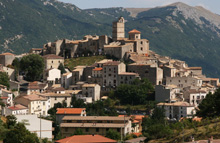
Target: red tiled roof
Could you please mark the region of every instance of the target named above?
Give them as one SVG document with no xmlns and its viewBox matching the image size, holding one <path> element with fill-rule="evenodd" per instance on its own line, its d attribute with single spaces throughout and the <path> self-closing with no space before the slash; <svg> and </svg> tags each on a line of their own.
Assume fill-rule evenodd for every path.
<svg viewBox="0 0 220 143">
<path fill-rule="evenodd" d="M 43 58 L 50 59 L 64 59 L 64 58 L 53 54 L 49 54 L 44 56 L 43 57 Z"/>
<path fill-rule="evenodd" d="M 117 141 L 104 137 L 100 135 L 77 135 L 69 137 L 56 141 L 56 143 L 116 143 Z"/>
<path fill-rule="evenodd" d="M 137 136 L 138 137 L 143 134 L 141 133 L 131 133 Z"/>
<path fill-rule="evenodd" d="M 9 107 L 7 108 L 13 110 L 19 110 L 26 109 L 28 108 L 20 104 L 17 104 L 17 105 Z"/>
<path fill-rule="evenodd" d="M 81 114 L 83 110 L 87 110 L 84 108 L 57 108 L 57 110 L 56 114 Z"/>
<path fill-rule="evenodd" d="M 11 53 L 3 53 L 1 54 L 0 55 L 15 55 Z"/>
<path fill-rule="evenodd" d="M 2 99 L 8 99 L 8 97 L 0 97 Z"/>
<path fill-rule="evenodd" d="M 128 33 L 131 34 L 131 33 L 134 34 L 141 34 L 141 32 L 135 29 L 132 30 Z"/>
<path fill-rule="evenodd" d="M 93 71 L 100 71 L 104 69 L 102 68 L 97 68 L 93 69 Z"/>
<path fill-rule="evenodd" d="M 139 123 L 139 121 L 137 120 L 133 120 L 132 124 L 133 123 Z"/>
</svg>

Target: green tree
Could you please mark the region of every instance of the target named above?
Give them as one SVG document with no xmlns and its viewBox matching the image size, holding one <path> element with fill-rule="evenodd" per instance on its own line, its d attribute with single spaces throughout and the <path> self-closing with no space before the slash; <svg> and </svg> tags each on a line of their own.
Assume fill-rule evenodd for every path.
<svg viewBox="0 0 220 143">
<path fill-rule="evenodd" d="M 76 108 L 82 108 L 86 106 L 83 100 L 81 99 L 77 99 L 75 95 L 73 95 L 71 99 L 71 104 L 70 102 L 71 106 L 71 107 Z"/>
<path fill-rule="evenodd" d="M 7 86 L 8 89 L 10 86 L 9 82 L 9 78 L 7 74 L 8 73 L 2 72 L 0 72 L 0 84 L 2 84 L 2 85 Z"/>
<path fill-rule="evenodd" d="M 140 79 L 135 79 L 133 83 L 131 85 L 123 84 L 117 87 L 116 91 L 114 92 L 114 96 L 120 100 L 120 103 L 125 105 L 127 104 L 134 105 L 145 104 L 146 102 L 146 100 L 153 100 L 154 98 L 154 96 L 152 94 L 154 90 L 154 88 L 152 84 L 146 79 L 138 80 Z"/>
<path fill-rule="evenodd" d="M 16 122 L 17 118 L 13 115 L 9 115 L 5 117 L 7 118 L 6 122 L 6 126 L 8 129 L 13 128 L 16 124 L 17 120 Z"/>
<path fill-rule="evenodd" d="M 33 81 L 40 80 L 42 77 L 44 66 L 44 62 L 43 58 L 39 55 L 35 54 L 32 54 L 30 55 L 25 56 L 21 59 L 20 64 L 20 68 L 25 74 L 25 76 L 26 80 L 31 81 Z"/>
<path fill-rule="evenodd" d="M 62 63 L 61 62 L 58 68 L 61 72 L 61 74 L 66 73 L 66 71 Z"/>
<path fill-rule="evenodd" d="M 15 58 L 12 63 L 12 65 L 15 70 L 15 80 L 17 80 L 18 74 L 19 76 L 20 66 L 20 60 L 17 58 Z"/>
<path fill-rule="evenodd" d="M 74 135 L 83 135 L 83 133 L 82 129 L 78 128 L 74 131 Z"/>
<path fill-rule="evenodd" d="M 120 140 L 121 136 L 119 135 L 121 134 L 116 131 L 111 129 L 107 131 L 106 136 L 107 137 L 114 140 Z"/>
<path fill-rule="evenodd" d="M 6 136 L 4 140 L 3 139 L 4 143 L 39 143 L 39 140 L 36 134 L 34 133 L 32 133 L 26 129 L 25 125 L 22 123 L 18 123 L 13 127 L 15 128 L 10 129 L 6 134 Z"/>
<path fill-rule="evenodd" d="M 1 119 L 0 117 L 0 140 L 3 140 L 5 138 L 7 130 L 4 125 L 2 120 Z"/>
<path fill-rule="evenodd" d="M 219 105 L 220 101 L 220 87 L 219 90 L 218 88 L 214 94 L 212 94 L 210 93 L 206 95 L 206 98 L 202 100 L 203 101 L 199 104 L 198 108 L 199 108 L 197 111 L 197 116 L 207 118 L 207 117 L 211 117 L 212 118 L 216 116 L 220 116 L 220 103 Z"/>
</svg>

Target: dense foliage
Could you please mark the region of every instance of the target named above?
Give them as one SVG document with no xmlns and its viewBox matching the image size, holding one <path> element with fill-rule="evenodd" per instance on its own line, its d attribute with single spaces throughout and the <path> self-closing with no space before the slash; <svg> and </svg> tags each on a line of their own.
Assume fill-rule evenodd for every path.
<svg viewBox="0 0 220 143">
<path fill-rule="evenodd" d="M 40 142 L 36 134 L 31 132 L 27 130 L 24 124 L 25 123 L 17 123 L 17 118 L 15 116 L 11 115 L 6 117 L 6 123 L 3 123 L 0 117 L 0 140 L 3 140 L 4 142 L 5 143 L 40 143 Z"/>
<path fill-rule="evenodd" d="M 154 92 L 154 88 L 152 84 L 146 79 L 138 80 L 140 79 L 135 79 L 135 80 L 131 85 L 125 84 L 121 84 L 123 85 L 118 86 L 114 93 L 114 96 L 120 100 L 120 103 L 125 105 L 127 104 L 134 105 L 145 104 L 147 100 L 153 100 L 154 98 L 154 97 L 152 93 Z"/>
<path fill-rule="evenodd" d="M 24 72 L 25 76 L 25 79 L 29 81 L 33 81 L 40 80 L 42 78 L 44 66 L 44 62 L 43 58 L 39 55 L 35 54 L 30 54 L 32 55 L 28 55 L 23 57 L 22 58 L 20 62 L 20 69 Z"/>
<path fill-rule="evenodd" d="M 2 85 L 7 86 L 8 89 L 10 85 L 9 82 L 9 78 L 7 74 L 8 73 L 2 72 L 0 70 L 0 84 L 2 84 Z"/>
<path fill-rule="evenodd" d="M 201 117 L 208 118 L 206 117 L 211 117 L 211 118 L 220 116 L 220 103 L 219 105 L 220 101 L 220 87 L 219 90 L 218 88 L 214 94 L 212 94 L 210 93 L 206 95 L 206 98 L 202 100 L 203 101 L 199 104 L 198 108 L 199 108 L 197 111 L 197 115 Z"/>
<path fill-rule="evenodd" d="M 106 136 L 106 137 L 110 138 L 114 140 L 120 140 L 121 136 L 120 133 L 119 133 L 116 131 L 111 129 L 107 131 Z"/>
<path fill-rule="evenodd" d="M 63 64 L 61 62 L 59 66 L 58 67 L 58 68 L 61 72 L 61 74 L 66 73 L 66 71 Z"/>
</svg>

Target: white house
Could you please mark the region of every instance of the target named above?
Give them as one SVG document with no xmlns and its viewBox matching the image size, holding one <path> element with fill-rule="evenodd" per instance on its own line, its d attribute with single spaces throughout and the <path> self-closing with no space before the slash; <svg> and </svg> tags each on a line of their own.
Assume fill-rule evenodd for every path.
<svg viewBox="0 0 220 143">
<path fill-rule="evenodd" d="M 159 107 L 165 109 L 165 116 L 169 118 L 169 119 L 173 119 L 175 118 L 177 120 L 181 119 L 182 117 L 191 118 L 192 118 L 194 114 L 195 116 L 196 110 L 195 112 L 195 107 L 186 102 L 178 102 L 174 103 L 160 103 L 156 105 Z"/>
<path fill-rule="evenodd" d="M 5 109 L 5 113 L 6 117 L 8 115 L 24 115 L 28 114 L 28 108 L 27 107 L 20 104 L 18 104 L 13 106 L 7 107 Z"/>
<path fill-rule="evenodd" d="M 48 138 L 51 142 L 53 138 L 52 133 L 52 121 L 47 120 L 38 118 L 37 115 L 16 115 L 17 121 L 20 122 L 24 122 L 28 124 L 25 124 L 26 127 L 30 132 L 38 134 L 37 135 L 37 136 L 43 138 L 41 139 L 45 138 Z"/>
<path fill-rule="evenodd" d="M 44 76 L 44 81 L 48 83 L 55 84 L 59 84 L 61 79 L 61 71 L 58 69 L 54 69 L 56 68 L 52 69 L 49 69 L 45 71 Z"/>
<path fill-rule="evenodd" d="M 198 106 L 201 102 L 206 96 L 207 95 L 206 91 L 193 89 L 192 89 L 185 91 L 183 95 L 184 96 L 184 100 L 189 103 L 190 103 L 190 105 Z"/>
</svg>

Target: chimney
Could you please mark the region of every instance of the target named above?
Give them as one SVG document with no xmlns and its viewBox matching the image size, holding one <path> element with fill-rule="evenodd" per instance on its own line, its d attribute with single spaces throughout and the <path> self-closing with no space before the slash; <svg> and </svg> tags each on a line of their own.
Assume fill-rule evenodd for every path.
<svg viewBox="0 0 220 143">
<path fill-rule="evenodd" d="M 208 139 L 208 143 L 213 143 L 213 136 L 210 136 L 212 137 Z"/>
</svg>

